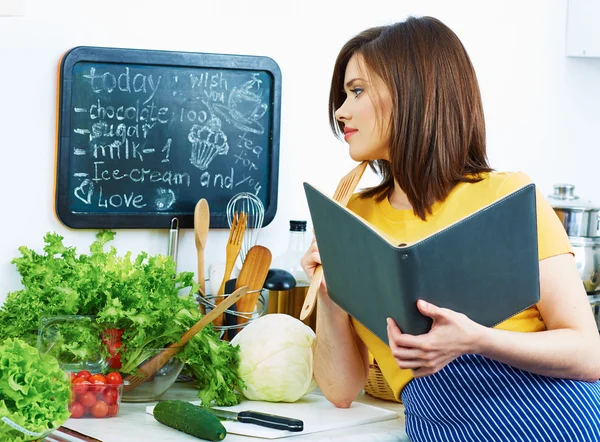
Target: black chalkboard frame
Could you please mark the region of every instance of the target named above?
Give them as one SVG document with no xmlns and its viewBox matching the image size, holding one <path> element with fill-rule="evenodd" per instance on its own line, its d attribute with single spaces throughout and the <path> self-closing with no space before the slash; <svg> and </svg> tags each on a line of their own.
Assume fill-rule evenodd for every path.
<svg viewBox="0 0 600 442">
<path fill-rule="evenodd" d="M 61 59 L 59 75 L 58 132 L 56 171 L 56 188 L 55 211 L 60 221 L 68 227 L 79 229 L 124 228 L 122 229 L 170 228 L 172 218 L 178 218 L 179 228 L 193 228 L 194 206 L 184 212 L 142 213 L 126 212 L 110 213 L 88 212 L 72 212 L 68 202 L 69 185 L 68 178 L 70 154 L 70 140 L 72 132 L 71 112 L 68 106 L 71 102 L 72 68 L 80 62 L 115 63 L 132 65 L 239 70 L 254 70 L 267 72 L 271 76 L 272 82 L 271 87 L 269 149 L 269 166 L 268 203 L 265 208 L 263 227 L 268 225 L 274 218 L 277 210 L 281 100 L 281 71 L 276 62 L 269 57 L 262 56 L 187 52 L 82 46 L 78 46 L 67 51 Z M 229 228 L 226 215 L 222 212 L 216 213 L 211 210 L 210 228 Z M 199 193 L 198 199 L 205 197 Z"/>
</svg>

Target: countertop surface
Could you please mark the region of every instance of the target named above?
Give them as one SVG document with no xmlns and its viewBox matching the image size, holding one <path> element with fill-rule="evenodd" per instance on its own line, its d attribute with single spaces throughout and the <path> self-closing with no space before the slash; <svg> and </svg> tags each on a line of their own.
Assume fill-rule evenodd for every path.
<svg viewBox="0 0 600 442">
<path fill-rule="evenodd" d="M 118 416 L 112 418 L 98 419 L 90 418 L 70 419 L 63 425 L 104 442 L 167 441 L 198 441 L 199 439 L 181 432 L 159 423 L 150 415 L 146 413 L 146 406 L 157 404 L 155 402 L 146 402 L 142 403 L 122 403 Z M 308 441 L 321 442 L 337 440 L 355 442 L 409 442 L 404 429 L 404 407 L 400 404 L 376 399 L 365 394 L 361 394 L 357 401 L 397 412 L 398 418 L 384 421 L 309 434 L 269 440 L 281 440 L 304 442 Z M 175 399 L 189 401 L 197 400 L 196 392 L 191 383 L 177 383 L 162 396 L 161 400 L 170 400 Z M 225 441 L 235 442 L 268 440 L 252 437 L 236 435 L 231 433 L 226 436 Z M 48 442 L 78 441 L 61 433 L 54 433 L 64 439 L 54 439 L 52 435 L 44 440 Z"/>
</svg>

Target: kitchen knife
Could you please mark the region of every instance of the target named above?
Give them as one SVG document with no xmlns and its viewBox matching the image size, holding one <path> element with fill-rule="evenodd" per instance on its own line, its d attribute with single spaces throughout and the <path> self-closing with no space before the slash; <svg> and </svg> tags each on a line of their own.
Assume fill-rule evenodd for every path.
<svg viewBox="0 0 600 442">
<path fill-rule="evenodd" d="M 230 420 L 234 420 L 243 423 L 253 424 L 275 429 L 295 432 L 299 432 L 303 431 L 303 421 L 296 419 L 275 415 L 253 411 L 249 411 L 233 412 L 233 411 L 211 408 L 210 411 L 218 417 Z"/>
<path fill-rule="evenodd" d="M 56 431 L 70 436 L 76 439 L 77 439 L 88 442 L 102 442 L 102 441 L 98 439 L 79 432 L 70 428 L 62 426 L 60 426 Z"/>
</svg>

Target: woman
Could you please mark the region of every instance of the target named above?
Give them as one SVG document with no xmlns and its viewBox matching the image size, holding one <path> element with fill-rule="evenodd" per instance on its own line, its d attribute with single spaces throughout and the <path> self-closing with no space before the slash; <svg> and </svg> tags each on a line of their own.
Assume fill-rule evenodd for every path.
<svg viewBox="0 0 600 442">
<path fill-rule="evenodd" d="M 348 407 L 365 386 L 371 352 L 395 394 L 405 404 L 406 430 L 413 441 L 600 441 L 600 338 L 565 231 L 553 211 L 538 191 L 537 213 L 541 296 L 538 304 L 492 328 L 483 327 L 460 313 L 418 301 L 418 310 L 434 320 L 430 332 L 418 336 L 404 335 L 395 322 L 388 318 L 388 342 L 384 343 L 328 299 L 326 283 L 322 284 L 318 297 L 317 337 L 314 353 L 315 377 L 324 395 L 338 407 Z M 413 242 L 445 227 L 529 183 L 529 178 L 522 173 L 495 173 L 487 164 L 483 110 L 476 77 L 468 55 L 457 36 L 437 19 L 425 17 L 364 31 L 346 43 L 338 57 L 334 69 L 329 102 L 331 127 L 337 135 L 343 132 L 352 158 L 357 161 L 368 160 L 382 178 L 381 184 L 352 197 L 349 208 L 399 242 Z M 309 277 L 320 260 L 315 241 L 301 261 Z"/>
</svg>

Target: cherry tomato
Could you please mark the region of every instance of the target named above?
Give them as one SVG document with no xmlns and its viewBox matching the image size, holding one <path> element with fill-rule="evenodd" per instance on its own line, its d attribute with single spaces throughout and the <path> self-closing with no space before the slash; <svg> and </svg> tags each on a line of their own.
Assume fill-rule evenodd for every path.
<svg viewBox="0 0 600 442">
<path fill-rule="evenodd" d="M 108 413 L 108 406 L 104 401 L 100 400 L 99 400 L 91 407 L 90 411 L 92 415 L 96 418 L 101 418 L 105 417 Z"/>
<path fill-rule="evenodd" d="M 122 344 L 121 342 L 121 338 L 124 331 L 123 329 L 111 329 L 104 330 L 102 339 L 106 346 L 110 357 L 106 359 L 109 367 L 115 369 L 120 369 L 122 365 L 119 350 Z"/>
<path fill-rule="evenodd" d="M 107 349 L 110 356 L 107 361 L 109 367 L 113 369 L 119 369 L 122 367 L 121 356 L 119 349 L 120 349 L 122 345 L 120 341 L 119 342 L 107 344 Z"/>
<path fill-rule="evenodd" d="M 77 378 L 73 381 L 72 386 L 72 390 L 75 394 L 80 395 L 86 392 L 91 383 L 84 378 Z"/>
<path fill-rule="evenodd" d="M 92 383 L 92 384 L 89 388 L 90 390 L 99 395 L 103 393 L 106 390 L 107 386 L 99 381 L 96 381 Z"/>
<path fill-rule="evenodd" d="M 84 415 L 85 410 L 82 404 L 78 402 L 75 402 L 69 406 L 69 410 L 72 418 L 79 418 Z"/>
<path fill-rule="evenodd" d="M 106 384 L 106 377 L 102 374 L 94 374 L 89 380 L 92 384 L 96 382 L 104 384 Z"/>
<path fill-rule="evenodd" d="M 74 372 L 70 372 L 70 379 L 72 383 L 77 377 L 75 373 Z"/>
<path fill-rule="evenodd" d="M 118 385 L 122 384 L 122 377 L 119 372 L 111 372 L 107 374 L 106 379 L 106 383 L 109 384 L 114 385 Z"/>
<path fill-rule="evenodd" d="M 85 408 L 89 408 L 93 406 L 97 401 L 95 393 L 91 391 L 88 391 L 78 397 L 79 401 Z"/>
<path fill-rule="evenodd" d="M 116 387 L 107 386 L 105 391 L 103 392 L 102 397 L 105 402 L 106 402 L 108 406 L 116 404 L 118 399 L 118 392 Z"/>
<path fill-rule="evenodd" d="M 76 377 L 80 378 L 84 378 L 85 380 L 89 380 L 89 379 L 92 375 L 89 371 L 85 370 L 80 370 L 76 375 Z"/>
<path fill-rule="evenodd" d="M 92 385 L 89 389 L 97 393 L 101 393 L 105 390 L 106 384 L 106 378 L 104 375 L 100 374 L 95 374 L 89 380 Z"/>
<path fill-rule="evenodd" d="M 119 408 L 118 404 L 108 405 L 108 411 L 107 416 L 109 417 L 113 417 L 117 415 L 118 413 Z"/>
</svg>

